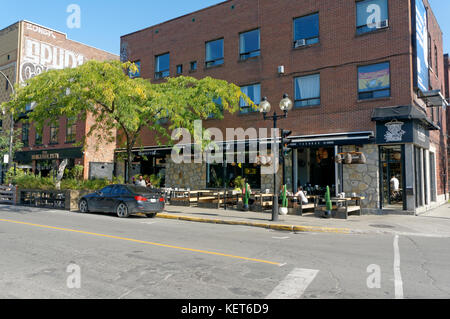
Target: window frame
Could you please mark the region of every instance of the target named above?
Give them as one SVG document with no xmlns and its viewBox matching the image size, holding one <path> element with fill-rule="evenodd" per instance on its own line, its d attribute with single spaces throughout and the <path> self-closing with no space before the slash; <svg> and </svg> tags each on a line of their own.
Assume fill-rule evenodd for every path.
<svg viewBox="0 0 450 319">
<path fill-rule="evenodd" d="M 320 13 L 321 12 L 317 11 L 308 14 L 296 17 L 293 18 L 292 23 L 292 30 L 293 48 L 296 49 L 295 45 L 297 41 L 304 39 L 306 42 L 305 46 L 308 46 L 320 43 Z M 317 36 L 313 37 L 296 39 L 296 31 L 295 24 L 296 20 L 312 16 L 317 14 L 318 18 L 318 31 Z M 308 43 L 308 40 L 312 40 L 313 39 L 317 39 L 317 42 Z"/>
<path fill-rule="evenodd" d="M 257 57 L 261 56 L 261 30 L 259 27 L 246 31 L 240 32 L 239 35 L 239 60 L 241 61 L 245 61 L 249 59 L 250 58 Z M 244 34 L 252 32 L 255 32 L 253 31 L 258 31 L 259 43 L 259 49 L 250 51 L 247 51 L 243 53 L 241 53 L 241 38 Z M 256 53 L 257 51 L 258 55 L 250 56 L 251 54 Z"/>
<path fill-rule="evenodd" d="M 380 28 L 375 28 L 372 30 L 364 32 L 359 32 L 358 30 L 362 28 L 367 27 L 367 24 L 359 26 L 358 25 L 358 3 L 361 3 L 367 1 L 371 1 L 369 0 L 359 0 L 355 1 L 355 21 L 356 31 L 356 35 L 359 36 L 363 35 L 368 34 L 382 30 L 388 29 L 390 25 L 390 11 L 389 0 L 386 0 L 387 4 L 387 20 L 389 24 L 388 27 Z"/>
<path fill-rule="evenodd" d="M 253 110 L 249 105 L 241 106 L 241 99 L 239 102 L 239 114 L 241 115 L 245 115 L 257 113 L 260 112 L 257 110 Z M 248 84 L 239 86 L 242 93 L 242 88 L 247 87 L 259 85 L 260 91 L 260 103 L 256 104 L 258 107 L 261 102 L 262 98 L 262 87 L 261 82 L 256 82 L 254 83 Z M 243 112 L 242 109 L 249 110 L 248 112 Z M 253 102 L 255 103 L 254 100 Z"/>
<path fill-rule="evenodd" d="M 30 126 L 29 123 L 22 123 L 21 140 L 22 144 L 23 142 L 24 147 L 28 147 L 29 145 L 29 130 Z M 26 135 L 26 139 L 24 138 Z M 27 128 L 26 129 L 26 130 L 23 129 Z M 23 133 L 27 132 L 26 133 L 26 134 Z"/>
<path fill-rule="evenodd" d="M 180 64 L 176 66 L 176 74 L 179 75 L 183 74 L 183 64 Z"/>
<path fill-rule="evenodd" d="M 42 127 L 39 131 L 35 126 L 35 146 L 42 146 L 43 144 L 43 129 Z M 38 138 L 39 136 L 39 140 Z"/>
<path fill-rule="evenodd" d="M 197 71 L 198 63 L 197 61 L 191 61 L 190 64 L 190 70 L 188 71 L 193 72 Z M 195 66 L 195 68 L 192 67 Z"/>
<path fill-rule="evenodd" d="M 50 145 L 54 145 L 59 144 L 59 123 L 57 124 L 52 123 L 50 126 L 49 143 Z M 56 134 L 54 134 L 54 130 L 56 130 Z M 56 141 L 54 138 L 56 135 Z"/>
<path fill-rule="evenodd" d="M 385 61 L 381 62 L 368 64 L 357 65 L 357 93 L 358 101 L 368 101 L 372 100 L 381 99 L 391 98 L 392 96 L 392 86 L 391 69 L 391 65 L 390 61 Z M 380 89 L 361 93 L 370 93 L 384 91 L 389 90 L 389 95 L 387 96 L 379 97 L 365 98 L 361 98 L 360 94 L 361 94 L 359 86 L 359 74 L 360 74 L 359 70 L 361 67 L 365 67 L 374 65 L 385 64 L 386 62 L 389 66 L 389 89 Z"/>
<path fill-rule="evenodd" d="M 166 52 L 166 53 L 155 55 L 155 64 L 154 69 L 155 71 L 154 76 L 155 80 L 158 80 L 170 77 L 170 56 L 170 52 Z M 158 62 L 156 61 L 161 57 L 166 55 L 168 55 L 169 57 L 169 64 L 168 69 L 160 70 L 157 71 Z"/>
<path fill-rule="evenodd" d="M 205 68 L 207 68 L 207 69 L 220 66 L 224 64 L 224 57 L 225 53 L 224 46 L 225 45 L 224 41 L 224 37 L 213 40 L 212 40 L 205 42 Z M 211 60 L 207 60 L 207 45 L 214 42 L 219 42 L 217 41 L 222 41 L 222 57 L 217 59 Z M 215 63 L 219 61 L 223 62 L 222 63 L 218 64 Z M 210 63 L 214 63 L 213 65 L 209 65 Z"/>
<path fill-rule="evenodd" d="M 292 78 L 294 79 L 293 83 L 294 87 L 294 98 L 293 102 L 294 104 L 294 108 L 299 109 L 311 107 L 316 107 L 321 105 L 322 101 L 322 92 L 321 77 L 321 73 L 319 72 L 320 73 L 315 73 L 299 76 Z M 297 91 L 296 79 L 303 78 L 311 76 L 315 76 L 313 75 L 318 75 L 319 77 L 319 97 L 315 97 L 302 99 L 296 99 Z M 309 101 L 313 101 L 314 100 L 319 100 L 319 102 L 315 104 L 299 105 L 297 105 L 297 102 Z"/>
<path fill-rule="evenodd" d="M 77 119 L 76 118 L 70 119 L 72 118 L 67 118 L 66 121 L 66 130 L 65 143 L 73 143 L 77 140 L 76 139 Z M 71 131 L 73 132 L 70 134 L 68 133 L 70 128 Z M 74 137 L 71 139 L 68 138 L 72 136 Z M 71 119 L 74 122 L 72 123 L 71 124 Z"/>
</svg>

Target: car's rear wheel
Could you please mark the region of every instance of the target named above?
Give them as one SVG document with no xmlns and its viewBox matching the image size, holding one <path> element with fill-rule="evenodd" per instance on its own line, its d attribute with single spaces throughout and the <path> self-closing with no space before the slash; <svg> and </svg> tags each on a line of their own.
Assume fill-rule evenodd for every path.
<svg viewBox="0 0 450 319">
<path fill-rule="evenodd" d="M 158 213 L 149 213 L 145 215 L 149 218 L 155 218 L 157 214 Z"/>
<path fill-rule="evenodd" d="M 89 212 L 88 208 L 88 204 L 86 200 L 84 199 L 82 199 L 79 203 L 79 211 L 82 213 L 87 213 Z"/>
<path fill-rule="evenodd" d="M 127 205 L 124 203 L 119 203 L 119 204 L 116 208 L 116 213 L 119 218 L 125 218 L 129 217 L 129 211 Z"/>
</svg>

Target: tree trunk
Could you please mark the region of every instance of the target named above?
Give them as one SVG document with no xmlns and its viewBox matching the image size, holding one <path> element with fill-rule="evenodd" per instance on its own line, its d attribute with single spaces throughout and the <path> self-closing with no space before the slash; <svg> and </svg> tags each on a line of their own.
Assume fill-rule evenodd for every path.
<svg viewBox="0 0 450 319">
<path fill-rule="evenodd" d="M 128 184 L 132 184 L 132 157 L 133 159 L 132 153 L 132 149 L 128 142 L 127 145 L 127 180 Z"/>
</svg>

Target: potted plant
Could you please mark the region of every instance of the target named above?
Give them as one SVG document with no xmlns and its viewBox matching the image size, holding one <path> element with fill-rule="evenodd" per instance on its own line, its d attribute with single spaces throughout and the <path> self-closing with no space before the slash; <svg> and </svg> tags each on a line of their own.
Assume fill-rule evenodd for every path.
<svg viewBox="0 0 450 319">
<path fill-rule="evenodd" d="M 330 190 L 328 185 L 326 188 L 325 198 L 326 204 L 325 218 L 331 218 L 332 212 L 332 204 L 330 194 Z"/>
<path fill-rule="evenodd" d="M 282 201 L 281 206 L 279 209 L 279 214 L 282 215 L 287 215 L 288 211 L 288 207 L 287 190 L 287 186 L 285 185 L 284 184 L 281 199 Z"/>
</svg>

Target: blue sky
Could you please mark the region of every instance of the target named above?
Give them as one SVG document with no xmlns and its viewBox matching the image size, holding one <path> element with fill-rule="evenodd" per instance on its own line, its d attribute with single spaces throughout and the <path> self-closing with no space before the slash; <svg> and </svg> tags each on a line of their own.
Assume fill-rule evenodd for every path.
<svg viewBox="0 0 450 319">
<path fill-rule="evenodd" d="M 34 0 L 14 1 L 0 0 L 0 29 L 20 20 L 28 20 L 68 34 L 69 38 L 119 55 L 120 36 L 191 12 L 220 2 L 216 0 L 130 0 L 126 2 L 114 0 Z M 450 20 L 448 16 L 450 12 L 450 0 L 429 0 L 444 33 L 444 52 L 450 52 Z M 66 11 L 68 4 L 78 4 L 81 8 L 81 29 L 69 29 L 65 23 L 69 15 Z"/>
</svg>

